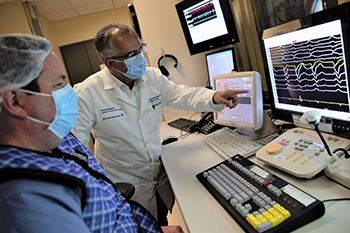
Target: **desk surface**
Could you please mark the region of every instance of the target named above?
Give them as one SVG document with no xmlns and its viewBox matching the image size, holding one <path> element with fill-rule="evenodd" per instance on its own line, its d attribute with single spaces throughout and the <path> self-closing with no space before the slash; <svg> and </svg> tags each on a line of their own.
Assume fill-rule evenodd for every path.
<svg viewBox="0 0 350 233">
<path fill-rule="evenodd" d="M 222 233 L 227 232 L 244 232 L 243 230 L 200 183 L 195 176 L 204 170 L 224 160 L 218 155 L 203 141 L 204 135 L 194 133 L 184 139 L 180 139 L 176 142 L 163 146 L 162 159 L 176 197 L 178 205 L 188 229 L 192 233 L 218 232 Z M 282 178 L 290 183 L 322 201 L 323 200 L 337 198 L 350 198 L 350 190 L 334 182 L 323 176 L 319 176 L 310 180 L 299 179 L 266 165 L 254 156 L 249 158 L 254 162 Z M 348 218 L 350 211 L 350 201 L 325 202 L 326 212 L 324 216 L 296 230 L 295 232 L 336 232 L 348 232 L 350 227 L 350 221 Z M 180 131 L 167 125 L 167 122 L 162 122 L 160 134 L 161 138 L 171 135 L 180 136 Z"/>
</svg>

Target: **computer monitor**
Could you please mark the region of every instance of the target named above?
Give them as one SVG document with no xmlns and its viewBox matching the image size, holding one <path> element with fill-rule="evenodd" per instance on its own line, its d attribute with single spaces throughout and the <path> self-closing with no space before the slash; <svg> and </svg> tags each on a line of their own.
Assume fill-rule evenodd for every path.
<svg viewBox="0 0 350 233">
<path fill-rule="evenodd" d="M 205 55 L 208 74 L 208 87 L 211 88 L 213 87 L 212 77 L 215 75 L 226 74 L 231 72 L 232 71 L 238 71 L 237 68 L 234 50 L 234 48 L 230 48 L 228 49 L 222 50 L 209 53 Z"/>
<path fill-rule="evenodd" d="M 214 122 L 217 124 L 233 127 L 256 130 L 260 129 L 263 125 L 263 112 L 262 91 L 261 78 L 259 73 L 255 71 L 248 71 L 244 72 L 232 72 L 227 74 L 217 75 L 213 76 L 213 89 L 217 91 L 234 90 L 249 90 L 249 93 L 240 94 L 238 95 L 239 101 L 238 105 L 234 108 L 230 109 L 226 107 L 220 112 L 214 112 Z"/>
<path fill-rule="evenodd" d="M 192 55 L 239 42 L 240 40 L 236 24 L 235 18 L 232 11 L 231 0 L 184 0 L 176 4 L 176 9 L 187 44 L 190 54 Z"/>
<path fill-rule="evenodd" d="M 272 110 L 275 115 L 291 120 L 293 115 L 299 117 L 305 112 L 309 110 L 315 109 L 320 111 L 323 117 L 322 122 L 329 122 L 330 127 L 323 130 L 327 132 L 342 134 L 346 134 L 350 133 L 350 116 L 349 97 L 350 99 L 349 66 L 350 39 L 349 26 L 350 21 L 348 13 L 350 9 L 350 4 L 343 4 L 336 7 L 310 15 L 299 20 L 301 27 L 284 34 L 274 33 L 269 32 L 270 36 L 263 39 L 266 58 L 266 64 L 268 69 L 267 82 L 269 86 Z"/>
</svg>

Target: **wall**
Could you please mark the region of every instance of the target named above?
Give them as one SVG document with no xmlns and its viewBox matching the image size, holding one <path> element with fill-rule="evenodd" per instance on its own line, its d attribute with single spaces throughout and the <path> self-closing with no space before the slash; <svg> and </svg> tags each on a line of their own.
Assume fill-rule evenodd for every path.
<svg viewBox="0 0 350 233">
<path fill-rule="evenodd" d="M 133 0 L 133 2 L 140 26 L 141 29 L 142 39 L 148 46 L 148 55 L 151 66 L 157 66 L 157 62 L 161 54 L 161 48 L 163 48 L 165 53 L 174 55 L 178 60 L 178 67 L 173 69 L 172 64 L 174 63 L 164 64 L 170 73 L 169 78 L 176 83 L 191 86 L 205 86 L 207 83 L 207 75 L 204 54 L 198 54 L 191 57 L 188 51 L 185 39 L 183 35 L 176 11 L 175 6 L 180 0 L 153 0 L 149 1 L 139 0 Z"/>
<path fill-rule="evenodd" d="M 0 8 L 0 34 L 11 33 L 31 33 L 30 27 L 27 21 L 27 19 L 21 3 L 20 1 L 13 1 L 15 2 L 2 3 Z"/>
<path fill-rule="evenodd" d="M 98 31 L 98 30 L 107 25 L 111 23 L 122 23 L 131 26 L 131 23 L 129 18 L 128 11 L 127 7 L 107 11 L 93 14 L 70 19 L 56 22 L 52 23 L 52 27 L 55 35 L 55 39 L 58 45 L 61 46 L 75 43 L 87 40 L 93 39 Z"/>
<path fill-rule="evenodd" d="M 99 29 L 100 29 L 106 25 L 116 22 L 126 24 L 131 26 L 127 7 L 125 7 L 103 12 L 70 19 L 60 21 L 51 23 L 43 17 L 41 17 L 42 24 L 45 34 L 46 38 L 52 43 L 53 47 L 53 51 L 57 54 L 60 59 L 62 64 L 64 64 L 59 48 L 61 46 L 72 44 L 83 41 L 89 40 L 94 38 Z M 68 83 L 69 81 L 68 77 L 67 79 Z"/>
<path fill-rule="evenodd" d="M 162 64 L 166 67 L 170 74 L 168 78 L 178 84 L 184 84 L 188 86 L 206 86 L 208 79 L 206 68 L 205 55 L 203 53 L 190 56 L 177 14 L 175 6 L 181 0 L 150 0 L 146 1 L 142 0 L 133 0 L 133 2 L 140 26 L 142 38 L 143 42 L 147 43 L 149 61 L 151 66 L 157 66 L 157 62 L 161 55 L 161 49 L 162 47 L 165 53 L 174 55 L 178 60 L 178 64 L 177 68 L 173 68 L 174 61 L 163 59 Z M 165 120 L 169 120 L 191 112 L 186 112 L 167 108 L 164 111 Z"/>
</svg>

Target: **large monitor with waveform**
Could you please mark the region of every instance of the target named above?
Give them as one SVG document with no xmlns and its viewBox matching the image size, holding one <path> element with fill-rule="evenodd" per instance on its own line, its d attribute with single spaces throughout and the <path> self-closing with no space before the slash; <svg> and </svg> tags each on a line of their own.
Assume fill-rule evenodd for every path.
<svg viewBox="0 0 350 233">
<path fill-rule="evenodd" d="M 192 55 L 239 42 L 240 40 L 234 16 L 232 11 L 231 0 L 184 0 L 177 4 L 176 5 L 176 9 L 187 44 L 190 54 Z"/>
<path fill-rule="evenodd" d="M 269 32 L 271 36 L 263 38 L 263 42 L 266 56 L 266 63 L 268 71 L 268 80 L 272 109 L 275 115 L 291 120 L 296 116 L 301 115 L 306 111 L 313 109 L 319 110 L 323 117 L 322 121 L 328 121 L 330 126 L 329 132 L 342 134 L 350 132 L 350 112 L 349 101 L 350 95 L 349 86 L 349 54 L 350 50 L 349 21 L 349 4 L 344 4 L 306 17 L 299 20 L 301 27 L 279 35 Z"/>
<path fill-rule="evenodd" d="M 235 55 L 234 50 L 234 48 L 230 48 L 228 49 L 222 50 L 206 54 L 205 56 L 206 58 L 206 62 L 208 74 L 208 87 L 211 88 L 213 87 L 212 77 L 215 75 L 226 74 L 231 72 L 232 71 L 238 71 L 237 68 Z"/>
<path fill-rule="evenodd" d="M 220 112 L 214 112 L 214 122 L 217 124 L 233 127 L 248 129 L 259 130 L 263 125 L 263 111 L 262 92 L 261 77 L 259 73 L 255 71 L 247 71 L 243 72 L 232 72 L 227 74 L 217 75 L 213 76 L 213 89 L 220 92 L 228 90 L 249 90 L 249 92 L 237 95 L 239 99 L 239 103 L 236 107 L 231 109 L 226 107 Z"/>
</svg>

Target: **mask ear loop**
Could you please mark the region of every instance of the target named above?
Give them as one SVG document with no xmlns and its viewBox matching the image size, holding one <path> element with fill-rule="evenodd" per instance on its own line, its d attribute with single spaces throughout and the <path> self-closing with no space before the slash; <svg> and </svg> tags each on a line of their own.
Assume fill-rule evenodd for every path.
<svg viewBox="0 0 350 233">
<path fill-rule="evenodd" d="M 19 89 L 19 90 L 29 94 L 37 95 L 42 96 L 48 97 L 52 97 L 52 94 L 43 93 L 39 92 L 36 92 L 28 90 L 23 89 Z M 32 120 L 33 122 L 40 123 L 45 125 L 49 125 L 52 123 L 48 123 L 32 117 L 28 116 L 26 116 L 26 118 Z"/>
<path fill-rule="evenodd" d="M 41 96 L 52 97 L 52 95 L 50 94 L 45 93 L 37 92 L 32 91 L 23 89 L 19 89 L 19 90 L 29 94 L 40 95 Z"/>
<path fill-rule="evenodd" d="M 48 123 L 35 118 L 29 117 L 31 116 L 27 116 L 25 117 L 35 122 L 46 125 L 50 125 L 52 123 Z"/>
</svg>

